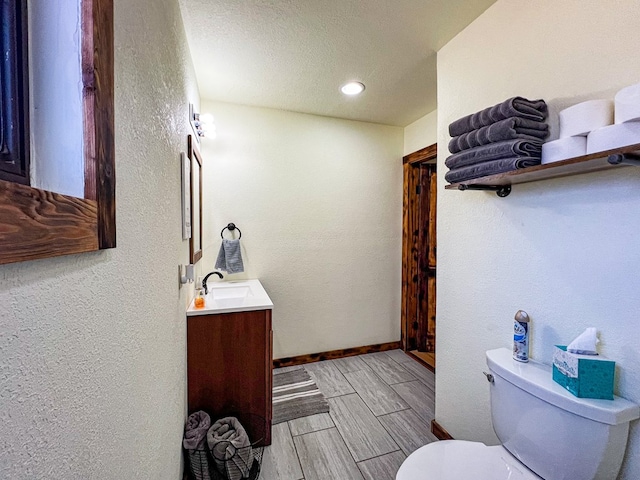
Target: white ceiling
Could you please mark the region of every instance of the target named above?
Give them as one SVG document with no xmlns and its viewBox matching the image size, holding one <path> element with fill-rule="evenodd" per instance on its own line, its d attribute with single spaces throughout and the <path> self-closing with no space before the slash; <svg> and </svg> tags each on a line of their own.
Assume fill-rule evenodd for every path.
<svg viewBox="0 0 640 480">
<path fill-rule="evenodd" d="M 201 95 L 205 99 L 273 108 L 399 126 L 406 126 L 436 108 L 436 52 L 496 0 L 179 0 Z M 345 97 L 338 88 L 349 80 L 359 80 L 367 86 L 365 92 L 357 97 Z"/>
</svg>

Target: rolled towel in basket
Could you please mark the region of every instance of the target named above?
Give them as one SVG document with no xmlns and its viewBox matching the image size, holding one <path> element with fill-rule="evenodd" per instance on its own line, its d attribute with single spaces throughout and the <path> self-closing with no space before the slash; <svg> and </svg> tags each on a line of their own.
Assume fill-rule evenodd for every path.
<svg viewBox="0 0 640 480">
<path fill-rule="evenodd" d="M 190 469 L 192 474 L 196 480 L 210 480 L 209 467 L 209 463 L 206 452 L 206 444 L 207 434 L 211 425 L 211 420 L 209 415 L 203 411 L 198 411 L 188 416 L 183 441 L 183 446 L 186 451 Z"/>
<path fill-rule="evenodd" d="M 183 443 L 183 447 L 187 450 L 195 450 L 204 448 L 208 432 L 211 426 L 210 416 L 205 411 L 199 411 L 189 415 L 185 428 Z"/>
<path fill-rule="evenodd" d="M 207 434 L 207 441 L 218 470 L 225 475 L 228 480 L 237 480 L 249 478 L 250 473 L 253 462 L 253 452 L 249 438 L 244 428 L 235 417 L 225 417 L 215 422 L 209 430 Z"/>
</svg>

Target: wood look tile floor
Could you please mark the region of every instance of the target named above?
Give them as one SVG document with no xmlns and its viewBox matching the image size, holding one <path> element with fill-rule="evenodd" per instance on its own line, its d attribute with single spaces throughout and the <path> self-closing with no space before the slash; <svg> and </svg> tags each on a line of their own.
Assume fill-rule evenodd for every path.
<svg viewBox="0 0 640 480">
<path fill-rule="evenodd" d="M 418 448 L 437 439 L 429 432 L 435 409 L 435 377 L 433 373 L 400 350 L 389 351 L 304 365 L 330 403 L 331 412 L 285 422 L 273 427 L 273 445 L 265 449 L 260 480 L 395 480 L 395 474 L 406 456 Z M 286 369 L 275 369 L 275 374 Z"/>
</svg>

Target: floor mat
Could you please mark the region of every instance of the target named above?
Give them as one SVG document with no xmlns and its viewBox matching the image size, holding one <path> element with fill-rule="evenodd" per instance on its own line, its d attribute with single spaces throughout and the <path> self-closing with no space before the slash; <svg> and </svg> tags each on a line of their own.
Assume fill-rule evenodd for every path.
<svg viewBox="0 0 640 480">
<path fill-rule="evenodd" d="M 290 420 L 316 414 L 329 412 L 329 406 L 327 401 L 307 372 L 302 366 L 300 368 L 274 374 L 273 379 L 273 424 L 277 424 Z"/>
</svg>

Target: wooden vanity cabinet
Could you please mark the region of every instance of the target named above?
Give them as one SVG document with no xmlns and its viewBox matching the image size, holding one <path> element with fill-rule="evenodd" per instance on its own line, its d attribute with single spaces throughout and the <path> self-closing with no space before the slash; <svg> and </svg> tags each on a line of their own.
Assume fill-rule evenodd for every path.
<svg viewBox="0 0 640 480">
<path fill-rule="evenodd" d="M 231 414 L 236 415 L 247 431 L 253 442 L 264 436 L 263 445 L 271 445 L 272 398 L 272 310 L 267 310 L 192 316 L 187 316 L 188 412 L 192 413 L 202 409 L 211 415 L 212 420 Z"/>
</svg>

